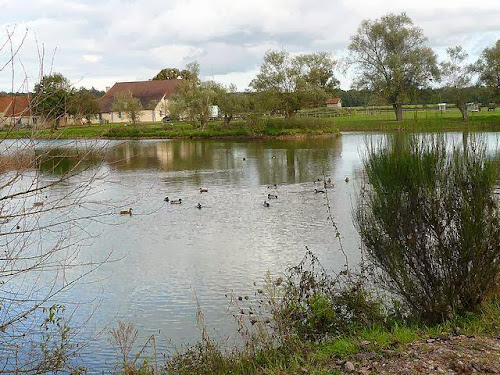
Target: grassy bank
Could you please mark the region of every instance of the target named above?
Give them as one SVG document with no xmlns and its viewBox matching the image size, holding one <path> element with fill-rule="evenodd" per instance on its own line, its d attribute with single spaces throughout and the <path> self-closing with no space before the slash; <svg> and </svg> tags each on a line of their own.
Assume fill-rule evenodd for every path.
<svg viewBox="0 0 500 375">
<path fill-rule="evenodd" d="M 184 138 L 189 137 L 202 138 L 225 137 L 253 137 L 336 134 L 339 130 L 332 119 L 297 119 L 287 120 L 279 118 L 261 118 L 253 120 L 234 120 L 228 126 L 221 121 L 210 121 L 202 131 L 198 123 L 186 122 L 176 122 L 167 124 L 159 123 L 141 123 L 134 125 L 114 124 L 66 127 L 52 131 L 47 129 L 38 131 L 25 130 L 7 131 L 0 132 L 0 136 L 11 138 L 20 138 L 33 137 L 43 139 L 64 139 L 97 138 L 119 139 L 130 138 Z"/>
<path fill-rule="evenodd" d="M 136 125 L 112 124 L 77 126 L 63 127 L 53 131 L 47 129 L 34 131 L 30 130 L 0 131 L 0 137 L 5 138 L 71 139 L 92 138 L 120 139 L 133 138 L 183 138 L 190 137 L 201 138 L 224 137 L 263 137 L 334 134 L 340 131 L 398 131 L 402 130 L 415 131 L 459 131 L 468 130 L 475 131 L 500 129 L 500 111 L 494 112 L 488 112 L 470 113 L 470 121 L 466 123 L 462 122 L 459 110 L 453 109 L 444 112 L 436 111 L 427 111 L 425 109 L 406 112 L 404 121 L 398 122 L 394 120 L 394 114 L 389 111 L 356 111 L 352 114 L 336 117 L 321 118 L 311 117 L 298 117 L 288 120 L 281 118 L 271 118 L 267 117 L 242 120 L 234 120 L 227 126 L 221 121 L 210 121 L 204 130 L 199 129 L 199 123 L 183 122 L 176 122 L 172 124 L 152 123 L 140 123 Z"/>
<path fill-rule="evenodd" d="M 394 320 L 388 324 L 370 324 L 354 329 L 349 333 L 319 340 L 305 340 L 295 335 L 279 337 L 273 346 L 269 337 L 265 338 L 261 335 L 246 337 L 247 343 L 246 347 L 230 350 L 205 336 L 199 343 L 170 357 L 165 363 L 158 364 L 152 359 L 144 361 L 140 364 L 130 363 L 123 367 L 123 373 L 132 374 L 151 374 L 160 367 L 160 373 L 169 374 L 278 374 L 282 375 L 299 374 L 377 374 L 383 372 L 387 374 L 411 373 L 467 373 L 468 368 L 473 368 L 480 373 L 498 373 L 500 369 L 500 346 L 497 338 L 500 333 L 500 297 L 484 305 L 479 313 L 450 319 L 440 325 L 430 326 L 415 324 L 405 324 Z M 460 372 L 461 367 L 466 372 Z"/>
</svg>

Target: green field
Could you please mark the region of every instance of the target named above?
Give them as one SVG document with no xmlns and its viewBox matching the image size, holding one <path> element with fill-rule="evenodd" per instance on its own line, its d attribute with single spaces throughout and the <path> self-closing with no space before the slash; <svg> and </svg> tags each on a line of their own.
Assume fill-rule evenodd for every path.
<svg viewBox="0 0 500 375">
<path fill-rule="evenodd" d="M 500 130 L 500 110 L 495 112 L 471 112 L 469 122 L 464 123 L 458 110 L 453 108 L 443 112 L 435 110 L 427 110 L 423 109 L 408 110 L 404 115 L 404 121 L 400 122 L 395 121 L 393 112 L 373 109 L 353 111 L 349 114 L 333 117 L 319 117 L 322 112 L 311 110 L 302 112 L 297 116 L 289 120 L 276 117 L 254 117 L 243 120 L 233 120 L 229 126 L 218 120 L 209 122 L 203 131 L 199 127 L 199 123 L 187 122 L 175 122 L 171 124 L 155 123 L 140 123 L 136 125 L 112 124 L 62 127 L 54 131 L 48 129 L 40 130 L 4 130 L 0 132 L 2 138 L 74 139 L 83 138 L 105 138 L 109 139 L 132 138 L 166 138 L 191 137 L 200 138 L 223 137 L 257 137 L 335 134 L 341 131 L 398 131 L 402 130 L 417 131 L 427 131 Z"/>
</svg>

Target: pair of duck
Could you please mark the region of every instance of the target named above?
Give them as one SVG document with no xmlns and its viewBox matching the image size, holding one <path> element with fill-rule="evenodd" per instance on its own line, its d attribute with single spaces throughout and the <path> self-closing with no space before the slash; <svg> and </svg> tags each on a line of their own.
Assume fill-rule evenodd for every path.
<svg viewBox="0 0 500 375">
<path fill-rule="evenodd" d="M 182 198 L 177 199 L 173 200 L 170 200 L 169 197 L 165 197 L 164 200 L 166 202 L 170 202 L 172 204 L 181 204 L 182 202 Z"/>
</svg>

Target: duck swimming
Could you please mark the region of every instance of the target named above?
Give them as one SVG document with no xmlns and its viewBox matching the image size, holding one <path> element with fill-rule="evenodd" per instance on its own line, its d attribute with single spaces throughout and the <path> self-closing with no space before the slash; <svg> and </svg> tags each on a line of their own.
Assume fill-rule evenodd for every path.
<svg viewBox="0 0 500 375">
<path fill-rule="evenodd" d="M 346 177 L 345 180 L 346 183 L 350 182 L 349 181 L 349 177 Z"/>
<path fill-rule="evenodd" d="M 129 208 L 129 210 L 124 210 L 120 211 L 120 215 L 128 215 L 132 216 L 132 208 Z"/>
<path fill-rule="evenodd" d="M 199 202 L 196 207 L 196 208 L 201 209 L 202 207 L 202 206 Z"/>
<path fill-rule="evenodd" d="M 182 203 L 182 199 L 180 198 L 176 200 L 170 200 L 170 203 L 173 204 L 180 204 Z"/>
<path fill-rule="evenodd" d="M 164 200 L 165 202 L 169 202 L 169 197 L 165 197 Z"/>
<path fill-rule="evenodd" d="M 323 190 L 315 189 L 315 193 L 325 193 L 325 190 Z"/>
<path fill-rule="evenodd" d="M 264 201 L 263 206 L 266 207 L 270 207 L 270 204 L 266 201 Z"/>
<path fill-rule="evenodd" d="M 273 184 L 275 185 L 270 185 L 269 184 L 268 189 L 273 188 L 277 188 L 277 184 Z"/>
<path fill-rule="evenodd" d="M 268 199 L 278 199 L 278 196 L 274 194 L 268 194 Z"/>
<path fill-rule="evenodd" d="M 200 186 L 200 193 L 208 192 L 208 188 L 201 188 Z"/>
</svg>

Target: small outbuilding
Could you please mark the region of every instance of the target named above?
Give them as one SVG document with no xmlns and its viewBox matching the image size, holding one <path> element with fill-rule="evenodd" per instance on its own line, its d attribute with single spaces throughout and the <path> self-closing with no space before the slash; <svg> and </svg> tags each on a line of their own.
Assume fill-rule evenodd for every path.
<svg viewBox="0 0 500 375">
<path fill-rule="evenodd" d="M 326 102 L 326 107 L 329 108 L 342 108 L 342 102 L 341 98 L 336 97 L 334 98 L 329 98 Z"/>
<path fill-rule="evenodd" d="M 438 110 L 441 111 L 446 111 L 446 107 L 447 103 L 438 103 Z"/>
</svg>

